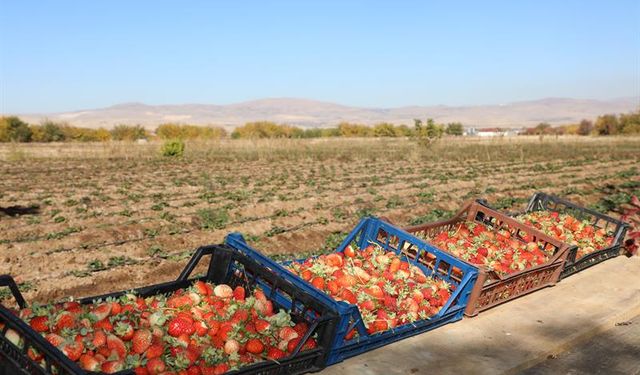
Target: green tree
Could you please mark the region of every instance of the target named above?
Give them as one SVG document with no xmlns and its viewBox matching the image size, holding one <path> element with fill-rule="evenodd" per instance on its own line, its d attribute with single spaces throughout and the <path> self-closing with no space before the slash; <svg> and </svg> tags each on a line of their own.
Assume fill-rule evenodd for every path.
<svg viewBox="0 0 640 375">
<path fill-rule="evenodd" d="M 392 124 L 386 123 L 382 123 L 375 125 L 373 129 L 373 133 L 374 137 L 396 137 L 398 134 L 396 129 Z"/>
<path fill-rule="evenodd" d="M 595 123 L 595 130 L 598 135 L 614 135 L 618 133 L 619 128 L 619 124 L 618 120 L 616 116 L 612 114 L 606 114 L 598 117 Z"/>
<path fill-rule="evenodd" d="M 16 116 L 6 117 L 0 118 L 0 141 L 6 142 L 10 141 L 17 142 L 30 142 L 32 138 L 33 133 L 28 124 L 24 122 Z"/>
<path fill-rule="evenodd" d="M 361 124 L 354 124 L 346 122 L 342 122 L 337 126 L 341 136 L 346 137 L 367 137 L 372 135 L 373 133 L 371 128 L 365 125 Z"/>
<path fill-rule="evenodd" d="M 425 128 L 426 136 L 429 138 L 435 139 L 439 138 L 443 135 L 444 131 L 444 127 L 442 125 L 436 124 L 434 120 L 430 118 L 427 120 L 427 124 Z"/>
<path fill-rule="evenodd" d="M 640 110 L 625 114 L 621 114 L 619 117 L 619 126 L 621 134 L 640 134 Z"/>
<path fill-rule="evenodd" d="M 464 131 L 464 128 L 461 122 L 456 122 L 447 124 L 445 131 L 447 133 L 445 134 L 459 136 L 463 135 Z"/>
<path fill-rule="evenodd" d="M 539 123 L 534 129 L 534 133 L 537 135 L 542 135 L 547 134 L 551 132 L 551 125 L 547 123 L 543 122 L 544 123 Z"/>
<path fill-rule="evenodd" d="M 47 119 L 42 125 L 42 137 L 41 142 L 60 142 L 65 140 L 65 135 L 60 125 L 57 124 Z"/>
<path fill-rule="evenodd" d="M 119 140 L 134 141 L 140 139 L 145 139 L 149 137 L 149 135 L 145 129 L 140 125 L 131 126 L 122 124 L 114 127 L 111 131 L 111 135 L 113 140 Z"/>
<path fill-rule="evenodd" d="M 577 134 L 580 135 L 590 135 L 593 130 L 593 122 L 589 120 L 583 119 L 580 123 L 578 127 Z"/>
</svg>

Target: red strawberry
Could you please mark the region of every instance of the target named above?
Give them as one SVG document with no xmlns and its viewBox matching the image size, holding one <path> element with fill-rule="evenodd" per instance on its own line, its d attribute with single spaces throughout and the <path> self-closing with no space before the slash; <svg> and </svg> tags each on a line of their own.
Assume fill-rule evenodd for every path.
<svg viewBox="0 0 640 375">
<path fill-rule="evenodd" d="M 80 358 L 84 351 L 84 346 L 82 342 L 77 342 L 76 341 L 69 343 L 65 344 L 62 348 L 62 352 L 70 359 L 75 362 L 76 361 Z"/>
<path fill-rule="evenodd" d="M 300 322 L 296 324 L 295 324 L 293 328 L 299 335 L 300 336 L 304 335 L 307 332 L 308 328 L 308 324 L 305 322 Z"/>
<path fill-rule="evenodd" d="M 244 301 L 245 299 L 245 289 L 241 286 L 237 286 L 233 291 L 233 298 L 237 301 Z"/>
<path fill-rule="evenodd" d="M 72 314 L 68 312 L 62 312 L 56 319 L 55 325 L 54 326 L 54 330 L 55 332 L 59 332 L 66 328 L 72 328 L 75 324 L 75 320 Z"/>
<path fill-rule="evenodd" d="M 343 300 L 351 304 L 355 304 L 357 303 L 357 299 L 354 293 L 352 292 L 348 289 L 343 289 L 340 295 L 340 296 Z"/>
<path fill-rule="evenodd" d="M 94 348 L 97 348 L 106 344 L 106 334 L 101 330 L 96 330 L 93 334 L 93 336 L 91 340 L 91 342 Z"/>
<path fill-rule="evenodd" d="M 324 289 L 325 283 L 324 279 L 320 277 L 316 277 L 311 280 L 311 284 L 316 288 L 322 290 Z"/>
<path fill-rule="evenodd" d="M 170 336 L 177 337 L 182 334 L 186 334 L 190 335 L 194 332 L 193 323 L 183 317 L 177 317 L 168 322 L 168 332 Z"/>
<path fill-rule="evenodd" d="M 65 341 L 65 340 L 62 336 L 52 333 L 45 335 L 45 339 L 54 346 L 56 347 L 60 347 Z"/>
<path fill-rule="evenodd" d="M 100 321 L 110 316 L 111 311 L 111 307 L 112 307 L 110 303 L 103 303 L 98 305 L 93 308 L 92 313 L 97 317 L 96 321 Z"/>
<path fill-rule="evenodd" d="M 205 296 L 209 295 L 209 289 L 207 286 L 207 284 L 202 281 L 196 281 L 193 286 L 196 291 L 203 296 Z"/>
<path fill-rule="evenodd" d="M 33 318 L 32 318 L 30 322 L 30 326 L 35 330 L 42 333 L 50 331 L 49 330 L 49 321 L 47 316 L 37 316 Z"/>
<path fill-rule="evenodd" d="M 283 340 L 284 341 L 289 341 L 299 336 L 298 332 L 296 332 L 293 328 L 289 327 L 283 327 L 279 332 L 279 338 Z"/>
<path fill-rule="evenodd" d="M 108 349 L 109 349 L 116 352 L 118 356 L 119 359 L 125 359 L 127 351 L 126 347 L 123 341 L 115 335 L 109 334 L 107 337 L 107 345 Z"/>
<path fill-rule="evenodd" d="M 146 357 L 149 359 L 157 358 L 163 355 L 164 349 L 163 345 L 159 344 L 151 344 L 146 351 Z"/>
<path fill-rule="evenodd" d="M 132 350 L 134 353 L 141 354 L 143 353 L 150 347 L 152 339 L 152 333 L 147 329 L 142 329 L 135 331 L 135 332 L 132 338 Z"/>
<path fill-rule="evenodd" d="M 254 354 L 259 354 L 263 352 L 264 348 L 264 346 L 260 340 L 256 339 L 249 339 L 246 344 L 246 348 L 247 352 Z"/>
<path fill-rule="evenodd" d="M 83 354 L 79 359 L 79 363 L 81 368 L 88 371 L 100 371 L 101 365 L 100 367 L 100 363 L 93 355 L 87 354 Z"/>
<path fill-rule="evenodd" d="M 224 363 L 222 364 L 220 364 L 216 365 L 214 372 L 215 375 L 222 375 L 227 372 L 228 372 L 230 368 L 228 364 Z"/>
<path fill-rule="evenodd" d="M 110 360 L 112 361 L 107 361 L 102 364 L 101 366 L 101 370 L 106 373 L 109 374 L 114 373 L 120 371 L 124 369 L 124 362 L 121 360 Z"/>
<path fill-rule="evenodd" d="M 113 330 L 113 326 L 109 319 L 104 319 L 94 323 L 94 329 L 101 329 L 107 332 L 112 332 Z"/>
<path fill-rule="evenodd" d="M 255 327 L 257 332 L 260 333 L 264 333 L 270 328 L 271 324 L 267 321 L 262 319 L 259 319 L 255 321 Z"/>
<path fill-rule="evenodd" d="M 278 348 L 273 347 L 268 350 L 267 355 L 268 358 L 274 360 L 278 360 L 283 358 L 286 357 L 286 353 Z"/>
<path fill-rule="evenodd" d="M 133 328 L 130 324 L 122 322 L 118 322 L 115 327 L 114 331 L 116 335 L 120 337 L 123 341 L 130 341 L 133 337 L 134 333 L 134 329 Z"/>
</svg>

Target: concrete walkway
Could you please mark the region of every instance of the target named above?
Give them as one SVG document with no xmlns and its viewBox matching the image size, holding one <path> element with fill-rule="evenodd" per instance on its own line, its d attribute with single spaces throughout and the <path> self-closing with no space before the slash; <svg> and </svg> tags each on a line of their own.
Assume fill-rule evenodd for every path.
<svg viewBox="0 0 640 375">
<path fill-rule="evenodd" d="M 518 374 L 560 354 L 582 346 L 594 338 L 600 337 L 619 323 L 628 322 L 640 315 L 640 257 L 628 258 L 621 256 L 590 268 L 568 278 L 556 285 L 486 311 L 473 318 L 467 318 L 432 331 L 375 350 L 350 359 L 325 369 L 323 374 Z M 638 368 L 640 361 L 640 352 L 628 359 L 627 368 Z"/>
</svg>

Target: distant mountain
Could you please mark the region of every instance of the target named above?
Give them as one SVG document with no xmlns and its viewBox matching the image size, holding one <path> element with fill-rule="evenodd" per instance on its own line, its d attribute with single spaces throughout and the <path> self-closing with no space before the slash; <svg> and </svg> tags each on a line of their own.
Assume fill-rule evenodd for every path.
<svg viewBox="0 0 640 375">
<path fill-rule="evenodd" d="M 162 123 L 173 122 L 200 125 L 214 124 L 232 128 L 251 121 L 265 120 L 305 127 L 331 127 L 343 121 L 371 124 L 382 122 L 412 125 L 414 118 L 426 119 L 431 118 L 440 123 L 461 122 L 467 126 L 484 127 L 512 127 L 533 126 L 541 122 L 547 122 L 556 125 L 578 122 L 582 119 L 594 119 L 600 115 L 608 113 L 624 113 L 640 108 L 640 98 L 629 97 L 610 100 L 599 100 L 556 98 L 517 102 L 501 105 L 457 106 L 411 106 L 395 108 L 369 108 L 353 107 L 332 103 L 305 99 L 289 98 L 264 99 L 228 105 L 196 104 L 170 105 L 149 105 L 141 103 L 124 103 L 105 108 L 61 113 L 37 114 L 20 114 L 19 116 L 29 122 L 36 123 L 46 118 L 56 121 L 64 121 L 77 126 L 110 128 L 118 124 L 140 124 L 151 129 Z"/>
</svg>

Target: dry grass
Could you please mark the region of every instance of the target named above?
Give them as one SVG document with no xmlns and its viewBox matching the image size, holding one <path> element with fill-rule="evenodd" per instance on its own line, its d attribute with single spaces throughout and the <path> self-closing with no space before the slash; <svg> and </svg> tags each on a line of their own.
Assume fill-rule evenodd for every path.
<svg viewBox="0 0 640 375">
<path fill-rule="evenodd" d="M 232 162 L 253 161 L 337 160 L 344 161 L 361 159 L 374 160 L 425 160 L 441 162 L 454 161 L 493 161 L 506 160 L 531 161 L 580 157 L 607 158 L 635 153 L 640 146 L 640 137 L 581 137 L 569 136 L 553 137 L 522 136 L 499 138 L 445 138 L 429 146 L 422 146 L 408 139 L 378 138 L 269 139 L 263 140 L 216 140 L 187 142 L 185 159 L 201 159 Z M 30 159 L 161 159 L 160 152 L 161 142 L 132 143 L 128 142 L 109 142 L 101 143 L 0 144 L 0 160 L 12 162 Z"/>
</svg>

